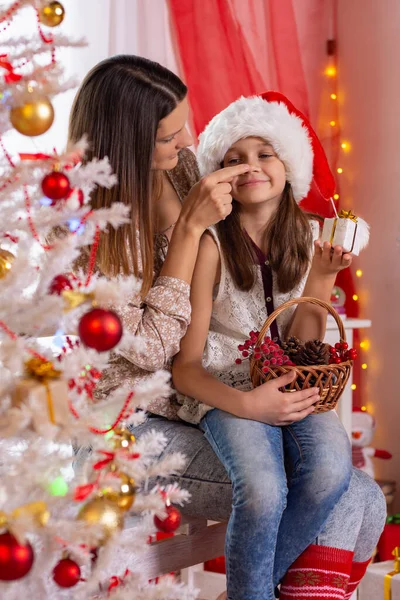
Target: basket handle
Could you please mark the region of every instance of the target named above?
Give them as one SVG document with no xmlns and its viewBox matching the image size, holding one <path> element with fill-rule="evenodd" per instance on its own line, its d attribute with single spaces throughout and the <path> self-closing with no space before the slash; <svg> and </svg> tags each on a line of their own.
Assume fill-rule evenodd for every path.
<svg viewBox="0 0 400 600">
<path fill-rule="evenodd" d="M 257 341 L 257 347 L 262 343 L 266 333 L 278 315 L 291 306 L 304 303 L 308 303 L 316 305 L 326 309 L 334 318 L 338 327 L 340 336 L 340 342 L 346 342 L 346 336 L 344 326 L 342 321 L 336 310 L 328 303 L 319 299 L 311 297 L 300 297 L 288 301 L 279 306 L 266 320 L 259 334 Z"/>
</svg>

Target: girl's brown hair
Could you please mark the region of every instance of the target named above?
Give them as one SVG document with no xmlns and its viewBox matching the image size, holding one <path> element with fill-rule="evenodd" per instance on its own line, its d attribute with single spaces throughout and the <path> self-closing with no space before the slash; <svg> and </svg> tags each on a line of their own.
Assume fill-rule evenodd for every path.
<svg viewBox="0 0 400 600">
<path fill-rule="evenodd" d="M 287 293 L 299 284 L 306 272 L 311 258 L 312 238 L 310 223 L 311 218 L 320 219 L 317 215 L 308 214 L 302 211 L 294 199 L 291 187 L 287 182 L 278 207 L 266 227 L 264 234 L 264 240 L 268 258 L 271 268 L 277 275 L 278 288 L 281 293 Z M 255 282 L 254 253 L 251 241 L 241 225 L 240 218 L 240 205 L 233 199 L 233 209 L 231 214 L 217 225 L 222 250 L 228 269 L 238 288 L 245 291 L 251 290 Z"/>
<path fill-rule="evenodd" d="M 108 157 L 118 180 L 118 184 L 110 189 L 96 188 L 91 197 L 91 205 L 95 208 L 108 208 L 114 202 L 118 201 L 131 206 L 131 223 L 116 229 L 110 228 L 107 233 L 101 235 L 97 257 L 97 266 L 104 274 L 113 275 L 120 273 L 139 275 L 143 278 L 142 291 L 143 297 L 152 285 L 154 262 L 154 229 L 152 209 L 152 195 L 160 191 L 160 179 L 155 171 L 150 170 L 159 122 L 171 113 L 187 94 L 187 88 L 177 76 L 159 64 L 144 58 L 131 55 L 119 55 L 107 59 L 99 63 L 88 73 L 76 95 L 70 116 L 69 139 L 75 143 L 86 133 L 91 146 L 86 159 Z M 137 242 L 137 229 L 139 233 L 139 248 Z"/>
</svg>

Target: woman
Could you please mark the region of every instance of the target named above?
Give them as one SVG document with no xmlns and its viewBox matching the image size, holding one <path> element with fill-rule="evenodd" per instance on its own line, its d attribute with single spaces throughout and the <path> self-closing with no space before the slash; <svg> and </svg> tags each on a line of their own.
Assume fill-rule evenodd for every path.
<svg viewBox="0 0 400 600">
<path fill-rule="evenodd" d="M 91 198 L 94 207 L 107 207 L 116 200 L 130 205 L 132 223 L 102 236 L 100 240 L 97 264 L 98 269 L 106 275 L 121 273 L 140 275 L 143 281 L 140 297 L 133 299 L 121 314 L 125 329 L 144 338 L 147 344 L 146 354 L 139 354 L 133 350 L 113 358 L 99 386 L 99 393 L 104 397 L 117 387 L 122 380 L 133 385 L 159 368 L 170 366 L 171 359 L 177 352 L 190 320 L 190 286 L 200 238 L 205 229 L 230 213 L 232 200 L 230 182 L 234 176 L 247 172 L 247 164 L 216 171 L 200 181 L 194 155 L 186 148 L 193 142 L 185 127 L 188 113 L 186 86 L 174 74 L 156 63 L 135 56 L 116 56 L 101 62 L 88 74 L 76 96 L 70 119 L 70 140 L 75 141 L 86 133 L 91 143 L 91 152 L 88 158 L 108 156 L 119 183 L 113 189 L 97 189 Z M 161 430 L 171 441 L 166 451 L 181 451 L 188 456 L 188 468 L 179 481 L 194 494 L 186 512 L 223 520 L 229 516 L 231 498 L 230 483 L 220 463 L 203 438 L 201 431 L 176 420 L 180 405 L 173 399 L 153 402 L 150 419 L 134 433 L 140 435 L 149 428 Z M 349 517 L 348 505 L 359 507 L 360 521 L 351 531 L 354 539 L 349 540 L 348 534 L 339 537 L 339 548 L 350 551 L 357 550 L 358 531 L 370 554 L 376 542 L 384 520 L 384 506 L 381 493 L 373 482 L 355 473 L 352 478 L 350 487 L 330 518 L 339 517 L 324 530 L 323 545 L 328 545 L 338 531 L 336 522 L 344 523 Z M 291 551 L 291 541 L 287 535 L 276 553 L 276 583 L 280 580 L 299 553 Z M 292 393 L 293 413 L 299 399 L 311 406 L 314 401 L 312 392 Z M 282 383 L 279 379 L 265 385 L 265 392 L 278 390 Z M 354 554 L 357 563 L 364 563 L 368 554 Z M 374 517 L 362 511 L 367 497 L 369 510 Z"/>
</svg>

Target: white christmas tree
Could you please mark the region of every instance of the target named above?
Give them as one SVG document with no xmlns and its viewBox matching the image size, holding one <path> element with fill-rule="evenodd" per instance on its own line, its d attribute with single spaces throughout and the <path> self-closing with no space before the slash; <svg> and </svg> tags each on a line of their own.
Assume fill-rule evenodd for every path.
<svg viewBox="0 0 400 600">
<path fill-rule="evenodd" d="M 105 401 L 94 401 L 96 384 L 107 364 L 110 351 L 118 352 L 126 346 L 138 349 L 143 342 L 124 332 L 117 310 L 140 291 L 140 283 L 133 277 L 104 278 L 95 273 L 96 252 L 100 234 L 109 227 L 118 227 L 129 220 L 128 207 L 118 202 L 108 209 L 92 210 L 89 196 L 96 186 L 110 187 L 117 184 L 107 159 L 84 162 L 86 139 L 63 152 L 54 149 L 24 154 L 23 141 L 48 131 L 54 119 L 51 97 L 76 85 L 65 80 L 55 50 L 61 46 L 82 45 L 52 31 L 64 20 L 62 4 L 45 0 L 18 0 L 0 13 L 0 25 L 8 54 L 0 56 L 0 142 L 2 151 L 0 185 L 0 597 L 4 600 L 20 599 L 28 593 L 34 600 L 50 598 L 179 599 L 195 599 L 195 593 L 169 577 L 150 583 L 134 564 L 156 528 L 173 532 L 180 523 L 180 511 L 172 505 L 188 501 L 188 493 L 175 486 L 151 487 L 149 481 L 179 472 L 185 461 L 180 454 L 160 456 L 168 440 L 153 431 L 136 440 L 128 427 L 142 422 L 149 401 L 169 395 L 169 375 L 161 371 L 133 390 L 123 385 Z M 32 19 L 32 39 L 12 38 L 13 20 L 20 10 L 30 11 Z M 7 151 L 7 132 L 19 131 L 22 150 L 16 157 Z M 71 267 L 88 247 L 86 268 L 78 272 Z M 76 469 L 75 451 L 80 448 L 90 449 L 84 462 Z M 52 346 L 42 344 L 44 336 L 54 336 Z M 129 519 L 129 536 L 123 533 Z"/>
</svg>

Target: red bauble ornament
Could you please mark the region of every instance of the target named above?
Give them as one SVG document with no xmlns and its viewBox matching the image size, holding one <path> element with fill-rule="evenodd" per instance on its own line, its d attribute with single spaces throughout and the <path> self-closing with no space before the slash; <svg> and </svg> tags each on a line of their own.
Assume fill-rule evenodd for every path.
<svg viewBox="0 0 400 600">
<path fill-rule="evenodd" d="M 78 188 L 71 188 L 66 197 L 67 206 L 72 210 L 77 210 L 83 206 L 84 200 L 84 194 L 82 190 Z"/>
<path fill-rule="evenodd" d="M 63 172 L 53 171 L 44 177 L 42 181 L 42 188 L 44 195 L 54 201 L 60 200 L 66 197 L 71 190 L 70 183 L 68 178 Z"/>
<path fill-rule="evenodd" d="M 69 558 L 65 558 L 60 560 L 53 570 L 53 578 L 56 583 L 61 587 L 67 588 L 75 586 L 80 580 L 81 576 L 81 571 L 79 566 L 76 562 Z"/>
<path fill-rule="evenodd" d="M 34 561 L 34 555 L 32 547 L 29 543 L 24 544 L 20 544 L 16 538 L 10 532 L 6 532 L 0 535 L 0 581 L 12 581 L 20 579 L 27 575 L 31 569 Z"/>
<path fill-rule="evenodd" d="M 121 320 L 115 312 L 99 308 L 95 308 L 83 315 L 80 321 L 78 329 L 79 335 L 83 343 L 87 346 L 101 352 L 110 350 L 117 345 L 121 338 L 123 330 Z"/>
<path fill-rule="evenodd" d="M 66 275 L 61 275 L 54 277 L 49 287 L 49 294 L 55 294 L 60 295 L 65 290 L 72 290 L 73 288 L 71 283 L 69 279 Z"/>
<path fill-rule="evenodd" d="M 157 529 L 163 532 L 167 533 L 171 533 L 175 531 L 180 526 L 181 520 L 181 514 L 178 509 L 171 505 L 166 506 L 167 517 L 165 519 L 161 519 L 156 516 L 154 518 L 154 522 Z"/>
</svg>

